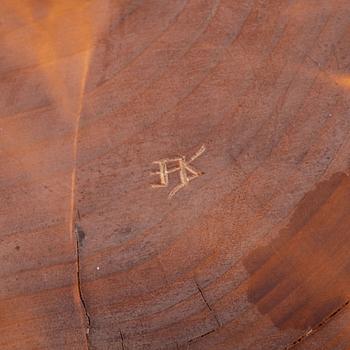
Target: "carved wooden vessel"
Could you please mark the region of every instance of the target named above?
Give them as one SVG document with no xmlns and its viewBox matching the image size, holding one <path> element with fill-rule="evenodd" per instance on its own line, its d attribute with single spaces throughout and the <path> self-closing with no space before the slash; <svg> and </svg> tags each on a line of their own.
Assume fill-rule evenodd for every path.
<svg viewBox="0 0 350 350">
<path fill-rule="evenodd" d="M 150 0 L 80 0 L 72 1 L 2 0 L 0 6 L 0 211 L 0 350 L 145 350 L 244 350 L 343 350 L 350 349 L 350 116 L 349 108 L 350 70 L 350 9 L 348 0 Z"/>
</svg>

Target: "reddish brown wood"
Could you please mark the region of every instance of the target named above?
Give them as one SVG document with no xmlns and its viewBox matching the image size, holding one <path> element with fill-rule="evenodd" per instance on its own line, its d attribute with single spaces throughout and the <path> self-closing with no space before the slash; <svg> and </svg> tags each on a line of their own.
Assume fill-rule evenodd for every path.
<svg viewBox="0 0 350 350">
<path fill-rule="evenodd" d="M 71 350 L 92 349 L 103 350 L 172 349 L 211 350 L 306 349 L 345 350 L 350 348 L 349 324 L 350 172 L 350 116 L 349 112 L 350 64 L 350 8 L 347 0 L 171 0 L 79 0 L 75 1 L 3 0 L 0 5 L 0 166 L 1 213 L 0 218 L 0 350 Z M 204 146 L 191 163 L 194 178 L 170 199 L 169 192 L 180 183 L 179 172 L 170 173 L 168 187 L 151 187 L 160 182 L 156 160 L 179 158 L 187 162 Z"/>
</svg>

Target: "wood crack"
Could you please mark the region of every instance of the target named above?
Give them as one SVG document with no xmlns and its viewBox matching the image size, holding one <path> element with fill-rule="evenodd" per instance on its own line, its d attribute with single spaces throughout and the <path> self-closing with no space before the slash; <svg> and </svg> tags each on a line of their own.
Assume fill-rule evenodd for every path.
<svg viewBox="0 0 350 350">
<path fill-rule="evenodd" d="M 284 350 L 289 350 L 293 348 L 302 342 L 306 339 L 311 336 L 317 332 L 327 324 L 345 308 L 349 305 L 350 301 L 350 300 L 348 300 L 337 309 L 335 311 L 325 318 L 318 324 L 313 328 L 308 330 L 297 339 L 289 345 L 284 348 Z"/>
<path fill-rule="evenodd" d="M 202 290 L 199 286 L 197 282 L 198 281 L 195 281 L 197 288 L 201 296 L 201 297 L 215 319 L 218 326 L 219 327 L 221 327 L 221 324 L 215 312 L 211 307 L 207 301 L 204 295 Z"/>
<path fill-rule="evenodd" d="M 124 337 L 121 330 L 119 330 L 121 341 L 122 350 L 125 350 L 124 341 Z"/>
<path fill-rule="evenodd" d="M 91 319 L 89 313 L 87 309 L 87 305 L 82 291 L 82 287 L 80 269 L 80 248 L 81 232 L 83 232 L 81 228 L 77 222 L 75 225 L 76 248 L 76 252 L 77 272 L 77 282 L 78 292 L 80 300 L 81 305 L 85 315 L 86 325 L 86 329 L 85 333 L 87 344 L 87 349 L 90 349 L 90 342 L 89 335 L 91 324 Z M 79 218 L 79 213 L 78 216 Z"/>
<path fill-rule="evenodd" d="M 201 335 L 191 339 L 188 342 L 188 346 L 189 348 L 189 344 L 193 342 L 197 341 L 197 340 L 207 336 L 208 335 L 213 333 L 217 330 L 215 329 L 213 329 Z"/>
</svg>

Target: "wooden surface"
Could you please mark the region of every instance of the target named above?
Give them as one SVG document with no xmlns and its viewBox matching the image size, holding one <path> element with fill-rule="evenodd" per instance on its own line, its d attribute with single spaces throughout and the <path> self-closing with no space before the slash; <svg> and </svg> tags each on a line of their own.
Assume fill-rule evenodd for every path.
<svg viewBox="0 0 350 350">
<path fill-rule="evenodd" d="M 2 0 L 0 4 L 0 187 L 0 349 L 5 350 L 136 350 L 140 349 L 245 350 L 343 350 L 350 349 L 350 121 L 349 100 L 350 78 L 350 8 L 348 0 L 74 0 Z M 166 159 L 172 170 L 167 187 L 153 187 L 161 181 L 158 161 Z M 193 178 L 170 199 L 168 193 L 192 174 Z M 182 163 L 183 173 L 175 168 Z"/>
</svg>

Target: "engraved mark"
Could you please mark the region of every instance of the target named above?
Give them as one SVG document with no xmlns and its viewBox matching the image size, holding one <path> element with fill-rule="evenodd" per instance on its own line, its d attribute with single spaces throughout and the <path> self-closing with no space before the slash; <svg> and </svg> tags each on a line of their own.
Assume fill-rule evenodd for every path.
<svg viewBox="0 0 350 350">
<path fill-rule="evenodd" d="M 187 161 L 185 156 L 182 156 L 174 158 L 167 158 L 157 161 L 153 162 L 153 164 L 157 164 L 159 167 L 159 171 L 153 172 L 150 174 L 155 175 L 159 175 L 160 179 L 160 183 L 151 185 L 153 188 L 168 187 L 169 183 L 169 174 L 176 172 L 179 172 L 180 183 L 172 189 L 168 196 L 169 199 L 173 197 L 180 189 L 188 185 L 189 182 L 203 174 L 204 173 L 199 171 L 190 165 L 194 160 L 204 153 L 206 149 L 203 144 L 200 149 Z"/>
</svg>

